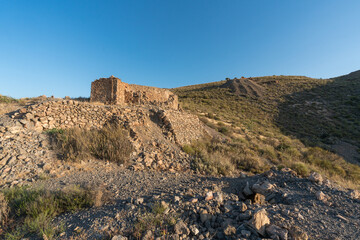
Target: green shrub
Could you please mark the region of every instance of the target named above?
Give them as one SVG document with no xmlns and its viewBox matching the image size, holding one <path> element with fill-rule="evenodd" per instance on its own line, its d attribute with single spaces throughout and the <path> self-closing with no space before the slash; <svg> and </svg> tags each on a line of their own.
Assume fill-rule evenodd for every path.
<svg viewBox="0 0 360 240">
<path fill-rule="evenodd" d="M 182 148 L 182 150 L 186 153 L 190 155 L 195 155 L 195 150 L 193 149 L 191 145 L 184 145 Z"/>
<path fill-rule="evenodd" d="M 300 175 L 303 176 L 307 177 L 305 176 L 308 176 L 310 174 L 310 170 L 309 169 L 305 164 L 300 162 L 297 162 L 293 164 L 292 163 L 291 168 L 295 171 Z"/>
<path fill-rule="evenodd" d="M 224 134 L 225 135 L 231 135 L 232 132 L 230 128 L 225 126 L 223 126 L 219 128 L 218 129 L 219 132 Z"/>
</svg>

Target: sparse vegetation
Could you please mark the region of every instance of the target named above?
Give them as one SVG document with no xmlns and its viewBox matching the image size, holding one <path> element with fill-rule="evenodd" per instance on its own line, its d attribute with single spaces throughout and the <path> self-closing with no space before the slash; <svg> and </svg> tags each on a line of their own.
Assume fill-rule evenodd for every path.
<svg viewBox="0 0 360 240">
<path fill-rule="evenodd" d="M 72 161 L 76 161 L 93 156 L 100 159 L 121 163 L 126 163 L 132 150 L 132 146 L 128 138 L 128 132 L 122 128 L 115 124 L 111 125 L 109 124 L 98 130 L 99 129 L 86 130 L 77 128 L 64 130 L 60 129 L 54 129 L 47 131 L 51 138 L 54 147 L 58 152 L 61 158 Z"/>
<path fill-rule="evenodd" d="M 3 190 L 2 193 L 10 209 L 10 213 L 9 218 L 3 228 L 2 236 L 6 239 L 21 239 L 25 237 L 37 236 L 41 239 L 44 235 L 48 239 L 54 239 L 57 234 L 62 231 L 61 227 L 53 225 L 51 221 L 54 217 L 64 212 L 75 211 L 92 206 L 96 197 L 94 191 L 76 186 L 72 186 L 59 191 L 53 192 L 40 188 L 17 187 Z"/>
<path fill-rule="evenodd" d="M 155 236 L 163 237 L 168 235 L 169 231 L 169 228 L 175 225 L 177 216 L 173 214 L 167 214 L 168 207 L 165 205 L 160 203 L 156 203 L 152 206 L 151 211 L 147 211 L 139 213 L 138 216 L 137 221 L 134 226 L 133 232 L 133 236 L 138 239 L 139 239 L 149 230 L 153 232 Z"/>
<path fill-rule="evenodd" d="M 0 103 L 14 103 L 18 102 L 18 100 L 11 97 L 0 95 Z"/>
<path fill-rule="evenodd" d="M 330 79 L 324 80 L 292 76 L 270 76 L 251 79 L 264 88 L 261 98 L 256 99 L 252 97 L 235 95 L 229 88 L 222 87 L 225 81 L 211 83 L 178 88 L 173 90 L 179 97 L 183 109 L 199 115 L 201 121 L 210 127 L 225 135 L 226 141 L 214 141 L 204 140 L 183 148 L 187 153 L 194 156 L 193 167 L 204 173 L 231 175 L 233 171 L 244 170 L 257 173 L 265 170 L 272 166 L 292 167 L 298 174 L 306 176 L 312 171 L 318 171 L 330 178 L 348 186 L 350 181 L 354 187 L 359 188 L 360 180 L 360 166 L 349 163 L 340 156 L 330 152 L 331 145 L 338 140 L 350 141 L 360 148 L 360 124 L 359 98 L 360 81 L 356 80 L 349 81 L 340 79 Z"/>
</svg>

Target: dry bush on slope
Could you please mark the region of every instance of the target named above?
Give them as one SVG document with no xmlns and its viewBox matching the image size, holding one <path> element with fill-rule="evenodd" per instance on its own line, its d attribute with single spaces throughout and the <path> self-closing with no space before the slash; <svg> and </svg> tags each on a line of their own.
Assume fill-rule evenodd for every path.
<svg viewBox="0 0 360 240">
<path fill-rule="evenodd" d="M 128 138 L 128 132 L 122 128 L 114 124 L 112 125 L 108 124 L 99 130 L 94 129 L 92 130 L 84 130 L 76 128 L 65 130 L 57 130 L 55 129 L 48 131 L 51 137 L 53 145 L 57 150 L 62 159 L 76 161 L 93 156 L 99 159 L 107 160 L 123 164 L 126 163 L 132 151 L 132 146 Z"/>
</svg>

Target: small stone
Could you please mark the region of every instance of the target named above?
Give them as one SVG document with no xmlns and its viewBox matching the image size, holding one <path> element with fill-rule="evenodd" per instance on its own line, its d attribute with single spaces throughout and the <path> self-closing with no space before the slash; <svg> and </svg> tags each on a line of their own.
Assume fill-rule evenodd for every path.
<svg viewBox="0 0 360 240">
<path fill-rule="evenodd" d="M 322 191 L 318 191 L 316 194 L 316 198 L 321 201 L 325 201 L 326 200 L 326 196 Z"/>
<path fill-rule="evenodd" d="M 175 233 L 181 235 L 188 235 L 190 234 L 190 230 L 189 229 L 186 225 L 181 219 L 180 221 L 179 221 L 175 224 L 174 229 Z"/>
<path fill-rule="evenodd" d="M 224 208 L 225 213 L 227 213 L 233 210 L 233 209 L 232 205 L 228 204 L 226 204 L 225 203 Z"/>
<path fill-rule="evenodd" d="M 196 198 L 192 198 L 188 201 L 191 203 L 197 203 L 198 201 L 198 199 Z"/>
<path fill-rule="evenodd" d="M 243 202 L 241 202 L 240 205 L 240 210 L 241 212 L 245 212 L 247 209 L 247 205 Z"/>
<path fill-rule="evenodd" d="M 246 196 L 252 195 L 253 193 L 249 186 L 249 182 L 246 182 L 246 186 L 244 187 L 243 192 Z"/>
<path fill-rule="evenodd" d="M 200 219 L 202 223 L 206 222 L 209 218 L 209 214 L 208 214 L 207 210 L 202 210 L 202 212 L 200 214 Z"/>
<path fill-rule="evenodd" d="M 212 200 L 214 198 L 213 193 L 214 192 L 210 191 L 206 193 L 205 200 L 208 201 Z"/>
<path fill-rule="evenodd" d="M 240 173 L 240 178 L 246 178 L 248 176 L 243 172 Z"/>
<path fill-rule="evenodd" d="M 124 236 L 120 235 L 117 235 L 113 237 L 112 240 L 128 240 L 128 238 Z"/>
<path fill-rule="evenodd" d="M 307 178 L 311 181 L 314 182 L 321 184 L 322 184 L 323 180 L 323 179 L 322 175 L 318 174 L 320 173 L 314 172 Z"/>
<path fill-rule="evenodd" d="M 181 198 L 179 196 L 175 196 L 174 198 L 174 202 L 177 203 L 181 202 Z"/>
<path fill-rule="evenodd" d="M 224 200 L 223 198 L 223 194 L 221 192 L 217 192 L 214 199 L 215 201 L 221 204 Z"/>
<path fill-rule="evenodd" d="M 288 232 L 287 230 L 275 225 L 270 225 L 266 227 L 266 231 L 269 236 L 273 239 L 288 240 Z"/>
<path fill-rule="evenodd" d="M 263 194 L 257 193 L 253 196 L 252 200 L 254 204 L 258 204 L 260 205 L 265 204 L 265 196 Z"/>
<path fill-rule="evenodd" d="M 194 236 L 197 236 L 200 232 L 198 228 L 194 225 L 192 225 L 188 228 L 190 228 L 191 232 Z"/>
<path fill-rule="evenodd" d="M 236 233 L 236 228 L 233 226 L 229 224 L 225 227 L 224 232 L 224 233 L 227 237 L 228 236 L 232 235 Z"/>
<path fill-rule="evenodd" d="M 263 194 L 264 195 L 269 192 L 274 188 L 274 185 L 269 182 L 270 181 L 265 181 L 262 183 L 257 183 L 252 186 L 252 190 L 257 193 Z"/>
<path fill-rule="evenodd" d="M 293 239 L 296 240 L 308 240 L 308 236 L 307 233 L 298 227 L 297 226 L 293 226 L 290 230 L 289 232 Z"/>
<path fill-rule="evenodd" d="M 144 200 L 144 198 L 137 198 L 135 201 L 136 204 L 143 204 Z"/>
<path fill-rule="evenodd" d="M 154 238 L 153 232 L 150 230 L 148 230 L 148 232 L 147 230 L 142 238 L 142 240 L 153 240 Z"/>
<path fill-rule="evenodd" d="M 255 229 L 257 232 L 263 236 L 265 235 L 266 227 L 267 224 L 270 224 L 270 220 L 267 215 L 267 213 L 265 209 L 261 209 L 254 214 L 252 218 L 248 223 L 248 225 Z"/>
<path fill-rule="evenodd" d="M 357 190 L 352 190 L 350 193 L 350 197 L 354 199 L 360 199 L 360 192 Z"/>
<path fill-rule="evenodd" d="M 251 236 L 251 232 L 247 230 L 241 230 L 241 233 L 243 237 L 248 238 Z"/>
</svg>

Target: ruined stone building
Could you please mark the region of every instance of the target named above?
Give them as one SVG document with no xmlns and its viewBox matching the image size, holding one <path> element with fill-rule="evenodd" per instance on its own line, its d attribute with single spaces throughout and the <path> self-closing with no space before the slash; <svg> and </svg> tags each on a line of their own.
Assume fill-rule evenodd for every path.
<svg viewBox="0 0 360 240">
<path fill-rule="evenodd" d="M 128 84 L 123 82 L 119 79 L 113 76 L 107 78 L 101 78 L 92 82 L 91 87 L 91 93 L 90 102 L 100 102 L 105 104 L 128 105 L 144 105 L 146 104 L 155 105 L 168 108 L 178 109 L 178 98 L 175 94 L 168 90 L 154 87 L 143 86 L 132 84 Z"/>
</svg>

